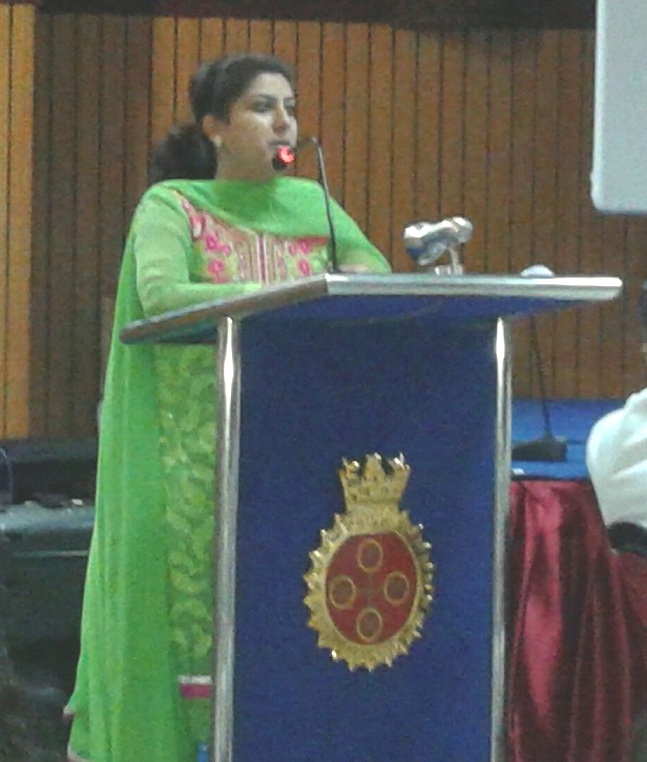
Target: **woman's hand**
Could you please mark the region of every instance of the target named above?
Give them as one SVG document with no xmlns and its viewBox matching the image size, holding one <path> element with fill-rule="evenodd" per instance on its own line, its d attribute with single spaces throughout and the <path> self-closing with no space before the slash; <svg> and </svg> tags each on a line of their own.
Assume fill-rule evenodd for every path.
<svg viewBox="0 0 647 762">
<path fill-rule="evenodd" d="M 346 274 L 361 274 L 370 273 L 371 271 L 369 267 L 365 265 L 357 264 L 349 264 L 345 265 L 341 265 L 338 272 Z"/>
</svg>

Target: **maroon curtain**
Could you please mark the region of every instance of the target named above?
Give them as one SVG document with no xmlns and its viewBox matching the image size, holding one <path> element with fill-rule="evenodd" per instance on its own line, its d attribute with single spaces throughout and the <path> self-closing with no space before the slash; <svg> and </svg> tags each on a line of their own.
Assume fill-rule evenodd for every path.
<svg viewBox="0 0 647 762">
<path fill-rule="evenodd" d="M 633 718 L 647 710 L 647 559 L 631 553 L 617 554 L 611 550 L 590 484 L 577 481 L 533 481 L 513 483 L 511 492 L 508 699 L 509 762 L 625 762 L 631 745 Z"/>
</svg>

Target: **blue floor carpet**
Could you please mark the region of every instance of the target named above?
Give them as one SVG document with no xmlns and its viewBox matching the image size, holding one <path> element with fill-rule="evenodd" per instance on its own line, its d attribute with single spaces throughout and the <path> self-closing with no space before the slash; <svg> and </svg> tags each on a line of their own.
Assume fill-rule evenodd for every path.
<svg viewBox="0 0 647 762">
<path fill-rule="evenodd" d="M 513 461 L 513 475 L 518 478 L 582 479 L 588 478 L 585 462 L 585 445 L 590 429 L 597 420 L 608 412 L 622 406 L 623 401 L 614 399 L 602 399 L 598 400 L 551 400 L 547 403 L 553 435 L 567 438 L 567 461 L 562 463 L 549 463 Z M 513 401 L 512 410 L 512 444 L 541 437 L 544 432 L 544 422 L 541 405 L 537 400 L 518 399 Z"/>
</svg>

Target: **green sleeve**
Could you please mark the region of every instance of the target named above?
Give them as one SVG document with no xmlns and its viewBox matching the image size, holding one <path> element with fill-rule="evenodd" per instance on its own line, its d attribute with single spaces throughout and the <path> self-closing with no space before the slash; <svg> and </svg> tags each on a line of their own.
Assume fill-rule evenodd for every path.
<svg viewBox="0 0 647 762">
<path fill-rule="evenodd" d="M 333 200 L 333 219 L 336 231 L 337 253 L 340 265 L 363 265 L 371 272 L 378 273 L 391 273 L 391 267 L 388 261 L 382 254 L 366 237 L 357 224 L 339 204 Z"/>
<path fill-rule="evenodd" d="M 188 220 L 179 203 L 168 190 L 154 189 L 144 197 L 137 210 L 131 232 L 131 240 L 136 268 L 136 281 L 137 291 L 144 313 L 148 317 L 168 311 L 180 309 L 202 303 L 252 292 L 261 288 L 261 284 L 256 282 L 240 282 L 221 284 L 191 281 L 189 262 L 191 258 L 191 236 Z"/>
</svg>

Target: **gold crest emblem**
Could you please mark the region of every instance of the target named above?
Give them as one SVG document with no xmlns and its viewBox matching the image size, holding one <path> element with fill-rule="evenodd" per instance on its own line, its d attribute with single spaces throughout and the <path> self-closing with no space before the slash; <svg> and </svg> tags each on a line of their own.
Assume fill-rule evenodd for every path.
<svg viewBox="0 0 647 762">
<path fill-rule="evenodd" d="M 330 649 L 333 660 L 345 660 L 352 671 L 361 666 L 371 670 L 380 665 L 392 665 L 395 658 L 408 652 L 414 639 L 420 637 L 421 629 L 433 598 L 433 566 L 430 560 L 430 545 L 422 538 L 422 527 L 412 524 L 407 513 L 399 508 L 398 503 L 409 479 L 410 468 L 401 457 L 385 460 L 378 454 L 366 456 L 363 467 L 356 461 L 343 460 L 343 466 L 338 472 L 345 498 L 346 514 L 335 514 L 332 529 L 321 532 L 321 546 L 310 553 L 311 567 L 305 578 L 308 589 L 305 602 L 311 613 L 308 625 L 319 633 L 318 646 Z"/>
</svg>

